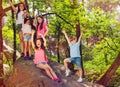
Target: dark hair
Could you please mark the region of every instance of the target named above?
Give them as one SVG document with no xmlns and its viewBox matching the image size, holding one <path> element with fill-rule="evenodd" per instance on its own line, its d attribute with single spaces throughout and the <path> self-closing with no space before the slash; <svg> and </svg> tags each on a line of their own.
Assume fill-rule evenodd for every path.
<svg viewBox="0 0 120 87">
<path fill-rule="evenodd" d="M 38 40 L 40 40 L 41 44 L 41 47 L 44 51 L 45 49 L 44 42 L 42 38 L 39 38 L 35 40 L 35 49 L 38 49 L 40 47 L 37 47 L 36 42 Z"/>
<path fill-rule="evenodd" d="M 31 22 L 31 17 L 25 17 L 24 20 L 24 25 L 29 19 Z"/>
<path fill-rule="evenodd" d="M 37 20 L 37 29 L 38 31 L 38 27 L 39 27 L 40 31 L 43 27 L 44 20 L 43 16 L 39 15 L 38 17 L 37 15 L 37 19 L 39 16 L 42 20 L 42 24 L 41 22 L 40 28 L 39 25 L 40 24 Z"/>
<path fill-rule="evenodd" d="M 18 10 L 16 16 L 16 18 L 18 18 L 18 14 L 20 11 L 20 4 L 23 4 L 24 8 L 23 11 L 28 9 L 26 7 L 24 4 L 24 3 L 21 2 L 18 6 Z"/>
</svg>

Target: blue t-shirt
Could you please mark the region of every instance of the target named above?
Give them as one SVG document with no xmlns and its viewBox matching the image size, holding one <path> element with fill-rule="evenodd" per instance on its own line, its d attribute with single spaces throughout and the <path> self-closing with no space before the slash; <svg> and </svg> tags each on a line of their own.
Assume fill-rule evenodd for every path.
<svg viewBox="0 0 120 87">
<path fill-rule="evenodd" d="M 80 47 L 80 43 L 76 42 L 78 43 L 72 44 L 71 43 L 69 44 L 70 50 L 70 57 L 81 57 L 80 54 L 80 50 L 79 45 Z"/>
</svg>

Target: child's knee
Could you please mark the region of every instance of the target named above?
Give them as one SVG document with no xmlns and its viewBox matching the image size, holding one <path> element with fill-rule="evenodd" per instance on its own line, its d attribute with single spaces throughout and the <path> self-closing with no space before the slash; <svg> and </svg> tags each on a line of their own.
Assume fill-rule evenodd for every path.
<svg viewBox="0 0 120 87">
<path fill-rule="evenodd" d="M 67 59 L 64 59 L 64 63 L 70 62 L 69 61 L 68 57 Z"/>
<path fill-rule="evenodd" d="M 79 69 L 77 70 L 82 71 L 82 68 L 80 67 L 77 68 Z"/>
</svg>

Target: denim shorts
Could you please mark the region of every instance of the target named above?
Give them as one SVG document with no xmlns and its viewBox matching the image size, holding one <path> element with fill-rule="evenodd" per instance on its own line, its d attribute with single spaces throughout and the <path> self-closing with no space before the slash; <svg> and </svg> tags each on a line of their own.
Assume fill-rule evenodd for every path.
<svg viewBox="0 0 120 87">
<path fill-rule="evenodd" d="M 30 41 L 31 40 L 31 36 L 28 36 L 24 35 L 23 37 L 25 41 Z"/>
<path fill-rule="evenodd" d="M 74 63 L 78 66 L 76 67 L 81 67 L 81 57 L 71 57 L 69 58 L 71 63 Z"/>
<path fill-rule="evenodd" d="M 37 68 L 39 64 L 47 65 L 46 64 L 48 63 L 46 62 L 39 62 L 34 65 L 36 66 Z"/>
</svg>

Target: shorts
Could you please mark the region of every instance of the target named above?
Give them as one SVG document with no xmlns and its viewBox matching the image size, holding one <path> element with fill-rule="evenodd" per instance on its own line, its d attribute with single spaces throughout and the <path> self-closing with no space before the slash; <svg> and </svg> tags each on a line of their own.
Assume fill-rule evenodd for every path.
<svg viewBox="0 0 120 87">
<path fill-rule="evenodd" d="M 17 24 L 17 28 L 18 32 L 22 31 L 22 24 Z"/>
<path fill-rule="evenodd" d="M 81 57 L 73 57 L 69 58 L 71 63 L 74 63 L 78 66 L 76 67 L 81 67 Z"/>
<path fill-rule="evenodd" d="M 46 64 L 48 63 L 46 62 L 39 62 L 34 65 L 36 66 L 37 68 L 39 64 L 47 65 Z"/>
<path fill-rule="evenodd" d="M 25 35 L 23 36 L 24 40 L 25 41 L 31 41 L 31 36 L 27 36 Z"/>
</svg>

